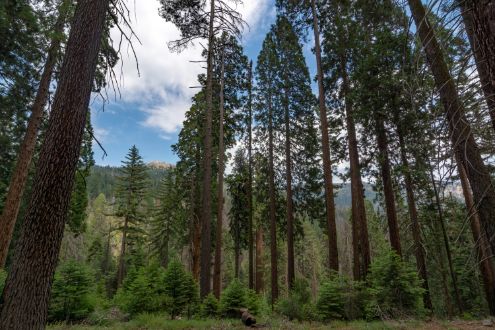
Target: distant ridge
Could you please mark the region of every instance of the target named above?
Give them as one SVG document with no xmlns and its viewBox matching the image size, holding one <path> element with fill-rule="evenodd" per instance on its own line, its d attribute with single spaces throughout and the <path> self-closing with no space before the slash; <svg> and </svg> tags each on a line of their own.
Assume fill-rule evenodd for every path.
<svg viewBox="0 0 495 330">
<path fill-rule="evenodd" d="M 149 161 L 151 162 L 147 163 L 147 166 L 154 169 L 169 169 L 175 167 L 175 165 L 166 162 L 158 161 Z"/>
</svg>

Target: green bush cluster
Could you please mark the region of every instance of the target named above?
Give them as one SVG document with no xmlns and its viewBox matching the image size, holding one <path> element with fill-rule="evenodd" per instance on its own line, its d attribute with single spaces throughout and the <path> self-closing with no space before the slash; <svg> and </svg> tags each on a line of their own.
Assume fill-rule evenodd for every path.
<svg viewBox="0 0 495 330">
<path fill-rule="evenodd" d="M 186 272 L 181 263 L 177 261 L 171 262 L 166 270 L 155 263 L 140 268 L 129 274 L 114 298 L 115 304 L 121 309 L 132 316 L 141 313 L 150 313 L 166 311 L 173 318 L 185 313 L 188 317 L 192 315 L 194 307 L 197 303 L 198 292 L 196 284 L 190 274 Z"/>
<path fill-rule="evenodd" d="M 276 310 L 281 314 L 285 316 L 290 320 L 299 320 L 297 321 L 313 320 L 316 318 L 315 307 L 311 300 L 311 294 L 308 282 L 303 279 L 296 279 L 292 289 L 289 293 L 288 297 L 284 299 L 279 300 L 276 305 Z"/>
<path fill-rule="evenodd" d="M 69 321 L 85 319 L 95 308 L 96 302 L 93 285 L 93 277 L 88 268 L 84 265 L 75 261 L 67 261 L 59 266 L 56 272 L 52 288 L 49 312 L 49 319 L 53 321 Z"/>
<path fill-rule="evenodd" d="M 220 300 L 219 309 L 219 313 L 222 317 L 233 318 L 237 318 L 240 316 L 239 312 L 240 308 L 247 308 L 251 314 L 257 315 L 260 305 L 259 298 L 255 292 L 251 290 L 246 288 L 238 279 L 234 279 L 224 290 L 221 295 Z"/>
<path fill-rule="evenodd" d="M 204 298 L 204 299 L 201 305 L 200 311 L 201 315 L 201 317 L 206 318 L 217 318 L 219 315 L 219 302 L 217 298 L 211 293 Z"/>
</svg>

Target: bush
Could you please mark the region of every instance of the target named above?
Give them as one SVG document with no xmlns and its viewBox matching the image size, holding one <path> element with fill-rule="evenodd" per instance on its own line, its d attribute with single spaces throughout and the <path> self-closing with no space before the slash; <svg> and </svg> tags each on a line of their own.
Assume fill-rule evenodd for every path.
<svg viewBox="0 0 495 330">
<path fill-rule="evenodd" d="M 167 268 L 163 281 L 165 289 L 165 293 L 168 297 L 167 312 L 171 315 L 172 319 L 186 311 L 189 318 L 192 314 L 192 308 L 197 304 L 198 298 L 198 291 L 197 286 L 191 274 L 187 273 L 182 265 L 179 261 L 172 261 Z"/>
<path fill-rule="evenodd" d="M 276 306 L 276 310 L 281 314 L 285 316 L 291 320 L 295 319 L 299 321 L 310 320 L 314 319 L 314 306 L 311 302 L 311 294 L 308 282 L 303 279 L 297 279 L 294 283 L 293 288 L 290 292 L 288 297 L 279 301 Z"/>
<path fill-rule="evenodd" d="M 49 316 L 50 320 L 61 321 L 81 320 L 90 314 L 94 309 L 94 301 L 91 297 L 93 279 L 88 269 L 83 265 L 74 261 L 68 261 L 57 268 L 52 289 L 50 306 L 49 311 Z"/>
<path fill-rule="evenodd" d="M 322 283 L 319 291 L 316 305 L 316 309 L 319 317 L 322 321 L 327 321 L 337 319 L 344 319 L 344 297 L 343 297 L 341 284 L 339 280 L 339 276 L 336 275 Z"/>
<path fill-rule="evenodd" d="M 201 316 L 203 317 L 210 318 L 214 318 L 218 317 L 219 311 L 219 302 L 216 298 L 212 293 L 211 293 L 206 296 L 201 305 Z"/>
<path fill-rule="evenodd" d="M 401 259 L 395 252 L 391 252 L 375 259 L 370 268 L 370 273 L 368 277 L 369 283 L 368 291 L 370 299 L 366 307 L 367 318 L 399 318 L 407 316 L 423 316 L 425 312 L 422 299 L 424 292 L 417 274 L 416 270 L 405 263 Z"/>
<path fill-rule="evenodd" d="M 3 290 L 7 276 L 6 270 L 0 269 L 0 296 L 3 291 Z"/>
<path fill-rule="evenodd" d="M 239 311 L 240 308 L 248 308 L 247 304 L 246 293 L 246 289 L 238 279 L 234 279 L 225 289 L 222 293 L 220 299 L 220 314 L 225 317 L 230 318 L 237 318 L 240 316 Z"/>
<path fill-rule="evenodd" d="M 157 263 L 153 263 L 145 267 L 142 267 L 130 274 L 124 281 L 122 288 L 119 289 L 114 299 L 115 304 L 123 311 L 132 315 L 147 312 L 154 312 L 163 311 L 167 302 L 167 297 L 165 293 L 164 282 L 165 271 Z"/>
</svg>

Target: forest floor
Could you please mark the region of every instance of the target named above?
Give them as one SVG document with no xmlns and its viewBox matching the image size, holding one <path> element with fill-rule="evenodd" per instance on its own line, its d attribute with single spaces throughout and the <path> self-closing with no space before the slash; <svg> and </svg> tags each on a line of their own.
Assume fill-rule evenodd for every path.
<svg viewBox="0 0 495 330">
<path fill-rule="evenodd" d="M 303 322 L 291 322 L 281 319 L 261 319 L 258 328 L 288 330 L 315 330 L 332 329 L 357 330 L 393 330 L 397 329 L 404 330 L 416 329 L 435 330 L 475 330 L 492 329 L 495 325 L 484 325 L 482 320 L 465 321 L 461 320 L 454 321 L 434 320 L 426 322 L 413 320 L 403 321 L 379 321 L 367 322 L 363 321 L 345 322 L 333 322 L 328 324 Z M 162 316 L 142 315 L 130 321 L 114 323 L 102 326 L 78 325 L 68 325 L 62 324 L 49 326 L 48 330 L 95 330 L 99 329 L 118 330 L 186 330 L 192 329 L 215 330 L 239 330 L 247 328 L 241 324 L 240 320 L 170 320 Z"/>
</svg>

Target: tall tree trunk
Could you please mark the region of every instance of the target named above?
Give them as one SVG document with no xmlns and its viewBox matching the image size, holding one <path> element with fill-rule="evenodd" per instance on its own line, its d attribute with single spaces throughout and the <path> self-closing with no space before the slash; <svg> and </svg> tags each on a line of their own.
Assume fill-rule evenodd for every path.
<svg viewBox="0 0 495 330">
<path fill-rule="evenodd" d="M 239 239 L 237 239 L 235 243 L 234 250 L 234 272 L 235 278 L 239 279 L 240 263 L 240 252 Z"/>
<path fill-rule="evenodd" d="M 323 73 L 321 55 L 320 37 L 317 13 L 315 0 L 311 0 L 311 4 L 313 21 L 313 27 L 315 42 L 315 52 L 317 67 L 317 73 L 319 97 L 319 107 L 320 125 L 322 137 L 322 153 L 324 178 L 326 214 L 328 237 L 329 258 L 328 263 L 329 269 L 334 270 L 338 272 L 339 268 L 337 242 L 334 195 L 333 186 L 333 179 L 332 175 L 328 129 L 327 114 L 325 100 L 325 94 L 323 82 Z"/>
<path fill-rule="evenodd" d="M 67 0 L 60 3 L 58 17 L 53 29 L 53 36 L 50 45 L 48 49 L 46 62 L 42 74 L 25 135 L 19 151 L 18 159 L 10 181 L 8 192 L 5 201 L 3 210 L 0 216 L 0 267 L 4 269 L 15 224 L 17 219 L 22 198 L 36 144 L 37 136 L 40 124 L 42 120 L 44 108 L 47 102 L 50 84 L 55 65 L 59 56 L 61 38 L 68 12 L 66 6 Z"/>
<path fill-rule="evenodd" d="M 493 254 L 486 238 L 481 232 L 480 220 L 478 216 L 465 170 L 459 161 L 459 155 L 456 153 L 456 158 L 458 166 L 458 170 L 464 197 L 467 209 L 476 250 L 478 259 L 479 267 L 483 280 L 484 288 L 489 310 L 491 315 L 495 315 L 495 271 L 493 263 Z"/>
<path fill-rule="evenodd" d="M 347 63 L 345 56 L 341 56 L 341 62 L 342 88 L 345 105 L 346 117 L 346 127 L 348 135 L 348 142 L 350 169 L 351 184 L 352 212 L 353 262 L 353 275 L 355 280 L 362 280 L 366 278 L 371 261 L 367 222 L 364 195 L 364 190 L 361 176 L 359 156 L 355 125 L 353 115 L 352 103 L 348 100 L 349 90 L 349 84 L 347 70 Z"/>
<path fill-rule="evenodd" d="M 397 132 L 399 143 L 401 163 L 402 163 L 402 169 L 406 191 L 406 195 L 408 206 L 409 216 L 410 218 L 414 244 L 414 251 L 416 262 L 417 270 L 420 277 L 423 281 L 423 287 L 425 291 L 423 298 L 425 307 L 431 310 L 432 306 L 428 281 L 428 276 L 424 252 L 421 235 L 421 229 L 419 221 L 413 184 L 409 162 L 407 156 L 402 125 L 399 121 L 398 114 L 395 113 L 396 118 L 395 119 L 397 127 Z"/>
<path fill-rule="evenodd" d="M 495 1 L 484 1 L 489 3 L 485 9 L 480 12 L 477 4 L 475 9 L 470 0 L 460 0 L 461 11 L 466 31 L 474 57 L 481 85 L 487 104 L 493 128 L 495 129 L 495 61 L 493 58 L 495 54 L 491 48 L 495 46 L 495 39 L 492 38 L 495 33 L 495 28 L 489 26 L 495 24 Z M 490 49 L 485 48 L 491 43 Z M 490 66 L 493 70 L 490 76 Z M 489 34 L 486 36 L 487 30 Z M 485 42 L 485 39 L 490 42 Z"/>
<path fill-rule="evenodd" d="M 286 178 L 286 194 L 287 202 L 286 200 L 287 234 L 287 281 L 289 290 L 291 290 L 293 286 L 295 277 L 294 258 L 294 214 L 293 203 L 292 180 L 292 170 L 291 147 L 290 118 L 288 99 L 288 92 L 286 89 L 285 94 L 286 98 L 285 103 L 285 156 Z"/>
<path fill-rule="evenodd" d="M 380 165 L 380 169 L 384 195 L 386 212 L 389 230 L 391 248 L 400 256 L 402 256 L 400 239 L 395 200 L 395 195 L 393 187 L 388 150 L 388 142 L 387 135 L 382 115 L 376 111 L 375 114 L 375 120 L 377 140 L 377 144 L 379 152 L 378 160 Z"/>
<path fill-rule="evenodd" d="M 448 265 L 454 290 L 456 301 L 460 314 L 464 313 L 463 312 L 463 307 L 462 302 L 457 283 L 457 279 L 453 265 L 449 241 L 445 226 L 443 211 L 442 207 L 439 192 L 435 180 L 432 167 L 430 164 L 430 176 L 435 197 L 435 201 L 437 206 L 437 210 L 439 217 L 439 221 L 444 243 L 444 245 L 447 257 Z"/>
<path fill-rule="evenodd" d="M 201 240 L 200 295 L 203 298 L 210 293 L 211 263 L 211 189 L 212 167 L 212 131 L 213 93 L 213 54 L 214 32 L 215 0 L 211 0 L 210 16 L 208 38 L 207 73 L 206 91 L 207 105 L 205 118 L 203 162 L 203 175 L 202 192 L 201 196 L 202 200 L 201 219 Z"/>
<path fill-rule="evenodd" d="M 263 267 L 264 269 L 263 260 L 264 243 L 263 238 L 263 229 L 260 225 L 256 231 L 256 292 L 259 293 L 263 292 L 264 288 L 264 274 Z"/>
<path fill-rule="evenodd" d="M 217 207 L 217 217 L 215 259 L 214 266 L 213 287 L 214 295 L 218 298 L 220 297 L 221 285 L 221 275 L 222 243 L 223 206 L 224 202 L 223 190 L 224 182 L 224 127 L 224 49 L 222 49 L 221 62 L 220 93 L 219 130 L 219 147 L 218 170 L 218 181 L 217 194 L 218 198 Z"/>
<path fill-rule="evenodd" d="M 248 278 L 249 288 L 252 289 L 254 288 L 254 264 L 253 219 L 253 171 L 252 148 L 252 120 L 253 122 L 252 113 L 252 69 L 253 65 L 252 60 L 249 65 L 248 80 L 248 168 L 249 166 L 248 199 L 249 216 L 248 221 L 248 247 L 249 261 L 248 269 L 249 273 Z"/>
<path fill-rule="evenodd" d="M 119 259 L 119 261 L 117 279 L 117 288 L 119 288 L 122 284 L 125 276 L 126 270 L 125 260 L 126 254 L 127 240 L 128 222 L 128 218 L 129 217 L 125 216 L 124 223 L 124 225 L 122 229 L 122 234 L 121 249 Z"/>
<path fill-rule="evenodd" d="M 458 94 L 454 81 L 451 76 L 443 53 L 435 36 L 434 30 L 426 16 L 425 10 L 420 0 L 408 0 L 430 67 L 434 77 L 436 86 L 439 91 L 442 104 L 448 121 L 453 150 L 459 150 L 460 160 L 466 170 L 473 193 L 473 199 L 478 208 L 479 217 L 483 230 L 490 239 L 491 249 L 495 251 L 495 192 L 489 171 L 483 161 L 476 142 L 473 136 L 471 128 L 465 116 L 465 111 Z"/>
<path fill-rule="evenodd" d="M 101 42 L 106 13 L 109 8 L 109 0 L 81 0 L 77 4 L 65 56 L 45 138 L 41 149 L 30 202 L 24 221 L 22 232 L 16 248 L 15 259 L 8 276 L 1 301 L 0 329 L 43 329 L 47 320 L 48 302 L 69 206 L 71 194 L 90 98 L 92 85 Z"/>
<path fill-rule="evenodd" d="M 269 201 L 270 223 L 270 241 L 271 263 L 271 298 L 272 310 L 278 297 L 278 263 L 276 231 L 276 207 L 275 184 L 274 161 L 273 128 L 273 123 L 272 102 L 271 95 L 269 95 L 268 108 L 269 106 Z"/>
</svg>

